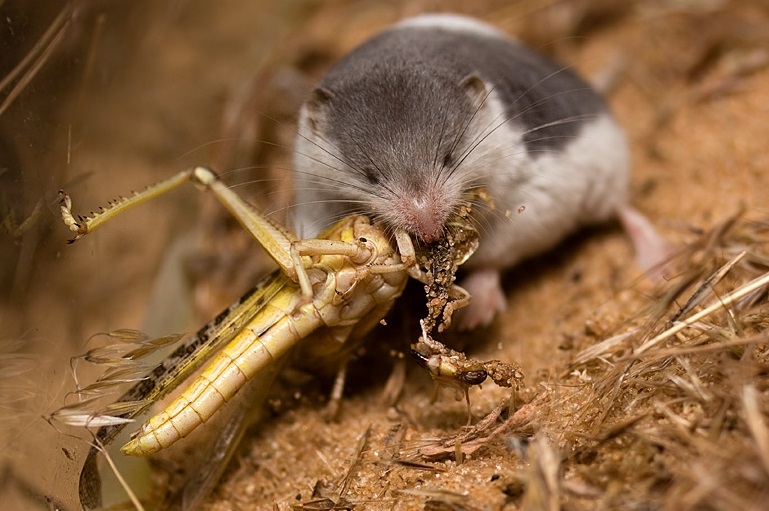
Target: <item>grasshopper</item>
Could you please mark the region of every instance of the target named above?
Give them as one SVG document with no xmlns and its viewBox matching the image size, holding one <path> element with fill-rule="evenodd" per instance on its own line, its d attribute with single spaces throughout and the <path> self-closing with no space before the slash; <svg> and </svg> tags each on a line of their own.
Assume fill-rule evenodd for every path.
<svg viewBox="0 0 769 511">
<path fill-rule="evenodd" d="M 71 199 L 61 191 L 61 212 L 64 222 L 76 235 L 72 242 L 100 227 L 109 219 L 135 205 L 163 194 L 189 181 L 212 193 L 279 265 L 278 269 L 177 348 L 164 360 L 136 382 L 109 410 L 116 413 L 98 413 L 83 419 L 82 406 L 72 405 L 58 411 L 61 421 L 89 426 L 101 426 L 96 436 L 99 444 L 109 445 L 125 425 L 178 386 L 213 356 L 212 362 L 165 410 L 149 419 L 121 450 L 125 455 L 146 456 L 172 445 L 209 419 L 254 377 L 285 360 L 287 353 L 301 342 L 309 356 L 321 358 L 330 354 L 344 354 L 385 316 L 404 289 L 409 277 L 425 282 L 426 278 L 417 262 L 414 246 L 406 232 L 395 232 L 396 251 L 385 231 L 365 216 L 353 215 L 342 219 L 316 239 L 300 239 L 262 214 L 226 186 L 213 171 L 201 166 L 179 173 L 128 198 L 120 198 L 98 213 L 83 217 L 73 215 Z M 101 506 L 100 484 L 96 467 L 97 449 L 94 445 L 89 453 L 80 476 L 80 500 L 87 509 Z M 452 247 L 457 265 L 461 264 L 476 250 L 478 234 L 468 223 L 466 213 L 449 228 L 463 231 L 461 242 Z M 467 293 L 452 284 L 449 293 L 459 306 L 468 299 Z"/>
</svg>

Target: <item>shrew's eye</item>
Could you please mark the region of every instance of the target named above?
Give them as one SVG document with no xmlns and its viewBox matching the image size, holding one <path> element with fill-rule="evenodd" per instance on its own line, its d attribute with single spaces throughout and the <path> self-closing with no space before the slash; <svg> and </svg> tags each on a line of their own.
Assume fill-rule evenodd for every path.
<svg viewBox="0 0 769 511">
<path fill-rule="evenodd" d="M 363 174 L 370 184 L 374 185 L 379 184 L 380 180 L 380 176 L 376 170 L 370 167 L 366 167 L 362 169 Z"/>
<path fill-rule="evenodd" d="M 443 167 L 445 168 L 449 168 L 453 166 L 454 160 L 451 154 L 449 153 L 447 154 L 446 154 L 443 160 Z"/>
</svg>

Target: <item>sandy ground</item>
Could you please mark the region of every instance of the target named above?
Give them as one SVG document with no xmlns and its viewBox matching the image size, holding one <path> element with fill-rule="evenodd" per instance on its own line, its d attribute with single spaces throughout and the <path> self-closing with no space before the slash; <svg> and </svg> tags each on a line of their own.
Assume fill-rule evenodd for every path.
<svg viewBox="0 0 769 511">
<path fill-rule="evenodd" d="M 41 417 L 65 403 L 65 394 L 74 389 L 68 358 L 85 350 L 91 334 L 120 328 L 139 328 L 153 334 L 193 330 L 246 290 L 268 266 L 259 251 L 232 233 L 210 200 L 189 187 L 137 210 L 94 235 L 67 247 L 68 234 L 57 218 L 56 192 L 64 186 L 73 197 L 76 210 L 87 211 L 193 164 L 214 164 L 245 195 L 284 222 L 288 198 L 282 181 L 291 151 L 257 145 L 256 139 L 289 148 L 293 118 L 303 95 L 328 64 L 378 29 L 407 15 L 438 10 L 473 14 L 519 36 L 592 78 L 615 77 L 608 98 L 630 141 L 633 160 L 633 202 L 675 247 L 691 242 L 743 208 L 747 218 L 766 219 L 769 123 L 768 10 L 758 2 L 584 1 L 476 2 L 470 11 L 459 2 L 254 2 L 230 0 L 76 4 L 55 53 L 0 119 L 0 205 L 7 230 L 0 255 L 1 392 L 8 419 L 2 420 L 4 509 L 77 509 L 77 476 L 88 445 L 82 432 L 46 423 Z M 399 310 L 353 368 L 339 420 L 326 422 L 323 409 L 328 382 L 287 377 L 270 401 L 265 419 L 252 428 L 205 510 L 268 509 L 428 509 L 724 509 L 727 504 L 758 509 L 769 491 L 769 467 L 758 462 L 724 499 L 717 481 L 697 495 L 676 485 L 683 480 L 675 446 L 610 433 L 624 420 L 641 418 L 650 427 L 676 423 L 664 410 L 676 410 L 681 418 L 698 405 L 703 420 L 714 420 L 719 406 L 661 399 L 647 409 L 622 412 L 578 397 L 604 369 L 574 362 L 582 350 L 642 323 L 639 316 L 663 291 L 641 277 L 629 243 L 617 224 L 580 233 L 552 252 L 507 274 L 508 309 L 490 328 L 447 338 L 478 358 L 517 361 L 527 378 L 515 401 L 533 418 L 517 429 L 512 426 L 458 463 L 451 440 L 441 460 L 428 460 L 418 451 L 464 430 L 465 406 L 446 391 L 432 404 L 432 381 L 407 358 L 407 377 L 396 406 L 384 405 L 381 395 L 397 354 L 417 335 L 397 328 Z M 53 7 L 33 12 L 9 2 L 3 44 L 18 63 L 60 11 Z M 724 450 L 712 458 L 728 467 L 728 453 L 762 452 L 761 433 L 736 426 L 713 442 Z M 471 392 L 473 414 L 480 419 L 510 393 L 488 384 Z M 768 400 L 765 378 L 754 383 L 765 426 Z M 95 377 L 86 367 L 77 374 L 84 380 Z M 31 228 L 13 231 L 32 215 Z M 753 376 L 764 374 L 759 356 Z"/>
</svg>

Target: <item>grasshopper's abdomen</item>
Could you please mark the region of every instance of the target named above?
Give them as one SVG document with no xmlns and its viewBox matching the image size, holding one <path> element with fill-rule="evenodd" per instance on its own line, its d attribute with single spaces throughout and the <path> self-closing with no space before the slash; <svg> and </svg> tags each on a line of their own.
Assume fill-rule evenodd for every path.
<svg viewBox="0 0 769 511">
<path fill-rule="evenodd" d="M 299 296 L 291 286 L 287 286 L 279 296 L 275 297 L 271 306 L 284 300 L 286 312 L 281 319 L 266 330 L 260 326 L 260 315 L 251 321 L 212 362 L 200 376 L 163 411 L 146 422 L 136 436 L 120 449 L 125 454 L 139 456 L 149 455 L 167 447 L 189 434 L 208 419 L 253 377 L 283 355 L 301 339 L 324 324 L 312 304 L 306 304 L 294 312 Z"/>
</svg>

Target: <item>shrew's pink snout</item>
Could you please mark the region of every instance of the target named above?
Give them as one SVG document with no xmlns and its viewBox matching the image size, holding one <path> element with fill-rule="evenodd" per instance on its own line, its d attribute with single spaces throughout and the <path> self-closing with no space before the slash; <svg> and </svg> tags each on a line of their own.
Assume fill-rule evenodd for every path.
<svg viewBox="0 0 769 511">
<path fill-rule="evenodd" d="M 448 208 L 443 207 L 434 197 L 428 196 L 404 197 L 397 201 L 393 212 L 396 217 L 401 219 L 406 230 L 414 234 L 422 241 L 426 243 L 431 243 L 437 241 L 442 234 L 444 225 L 448 215 Z"/>
</svg>

